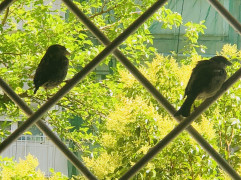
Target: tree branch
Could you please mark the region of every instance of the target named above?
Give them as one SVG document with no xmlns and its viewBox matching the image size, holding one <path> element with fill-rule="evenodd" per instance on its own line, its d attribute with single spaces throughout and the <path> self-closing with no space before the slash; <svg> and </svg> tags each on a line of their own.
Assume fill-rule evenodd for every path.
<svg viewBox="0 0 241 180">
<path fill-rule="evenodd" d="M 110 8 L 109 8 L 106 10 L 105 11 L 103 7 L 102 6 L 102 10 L 99 12 L 91 16 L 89 16 L 90 19 L 103 14 L 108 12 L 114 9 L 120 5 L 118 4 L 114 6 Z"/>
<path fill-rule="evenodd" d="M 24 54 L 20 53 L 22 54 L 18 53 L 6 52 L 4 53 L 0 53 L 0 55 L 20 55 L 20 56 Z"/>
<path fill-rule="evenodd" d="M 1 24 L 3 26 L 6 22 L 9 12 L 9 6 L 6 10 L 6 12 Z"/>
</svg>

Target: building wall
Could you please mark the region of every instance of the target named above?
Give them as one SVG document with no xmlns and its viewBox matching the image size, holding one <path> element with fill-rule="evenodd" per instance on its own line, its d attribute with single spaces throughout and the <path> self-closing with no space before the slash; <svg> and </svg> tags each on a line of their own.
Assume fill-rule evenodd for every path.
<svg viewBox="0 0 241 180">
<path fill-rule="evenodd" d="M 203 20 L 205 20 L 204 26 L 206 24 L 205 34 L 200 36 L 199 43 L 204 45 L 208 48 L 202 56 L 208 56 L 212 55 L 221 50 L 224 44 L 229 43 L 238 45 L 238 48 L 240 48 L 241 39 L 237 32 L 234 31 L 232 27 L 230 27 L 226 20 L 209 4 L 207 0 L 170 0 L 166 8 L 170 8 L 173 11 L 182 14 L 183 20 L 183 24 L 188 23 L 186 22 L 191 21 L 194 23 L 198 23 Z M 154 22 L 150 29 L 151 32 L 154 36 L 154 46 L 157 48 L 159 53 L 170 54 L 170 51 L 176 51 L 177 47 L 179 28 L 167 29 L 163 29 L 160 22 Z M 231 14 L 241 22 L 241 0 L 219 0 Z M 183 49 L 184 43 L 184 39 L 183 35 L 185 32 L 185 27 L 182 26 L 180 30 L 180 39 L 179 50 Z M 181 10 L 183 5 L 183 11 Z"/>
<path fill-rule="evenodd" d="M 39 162 L 39 166 L 38 167 L 41 171 L 45 172 L 45 176 L 48 177 L 52 174 L 49 171 L 50 168 L 54 168 L 55 172 L 60 172 L 67 176 L 68 176 L 67 158 L 62 154 L 62 153 L 47 137 L 43 136 L 22 135 L 18 140 L 13 143 L 4 151 L 1 154 L 2 157 L 13 157 L 18 162 L 19 158 L 23 159 L 29 154 L 30 154 L 37 158 Z"/>
<path fill-rule="evenodd" d="M 13 157 L 14 161 L 19 161 L 19 158 L 24 159 L 29 154 L 30 154 L 37 158 L 39 162 L 39 166 L 38 167 L 41 171 L 45 173 L 46 177 L 48 177 L 51 175 L 49 171 L 50 168 L 54 168 L 55 172 L 60 172 L 67 176 L 68 176 L 68 168 L 67 159 L 61 151 L 39 130 L 38 129 L 35 125 L 34 125 L 27 130 L 33 134 L 31 135 L 22 135 L 5 150 L 0 154 L 0 156 L 5 157 Z M 10 120 L 8 124 L 11 124 L 8 128 L 12 134 L 19 126 L 22 122 L 13 122 L 12 124 Z M 2 121 L 6 121 L 6 118 L 1 117 L 0 122 Z M 1 138 L 0 141 L 1 143 Z"/>
</svg>

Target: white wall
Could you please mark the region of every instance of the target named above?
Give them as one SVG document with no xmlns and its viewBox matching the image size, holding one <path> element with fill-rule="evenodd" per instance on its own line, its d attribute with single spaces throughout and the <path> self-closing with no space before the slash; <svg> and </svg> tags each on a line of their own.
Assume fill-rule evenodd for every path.
<svg viewBox="0 0 241 180">
<path fill-rule="evenodd" d="M 47 177 L 51 175 L 49 171 L 50 168 L 54 168 L 55 172 L 60 172 L 67 176 L 68 176 L 67 158 L 62 154 L 62 153 L 47 137 L 43 136 L 36 136 L 22 135 L 20 139 L 11 144 L 7 149 L 0 154 L 3 157 L 13 157 L 18 162 L 19 158 L 24 159 L 24 157 L 28 155 L 29 153 L 35 157 L 38 158 L 39 164 L 38 168 L 42 171 L 44 172 Z"/>
</svg>

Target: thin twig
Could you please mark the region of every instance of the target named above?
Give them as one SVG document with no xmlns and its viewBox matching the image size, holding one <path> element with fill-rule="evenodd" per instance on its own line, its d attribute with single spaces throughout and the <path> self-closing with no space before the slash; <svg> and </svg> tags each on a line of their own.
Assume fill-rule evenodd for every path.
<svg viewBox="0 0 241 180">
<path fill-rule="evenodd" d="M 25 54 L 22 53 L 17 53 L 7 52 L 3 52 L 5 53 L 0 53 L 0 55 L 19 55 L 20 56 Z"/>
<path fill-rule="evenodd" d="M 88 17 L 91 19 L 97 16 L 101 15 L 110 11 L 114 9 L 120 5 L 121 4 L 118 4 L 114 6 L 110 8 L 109 8 L 106 10 L 104 10 L 103 6 L 102 9 L 99 13 L 94 14 L 94 15 Z"/>
<path fill-rule="evenodd" d="M 6 22 L 9 12 L 9 6 L 6 10 L 6 12 L 1 24 L 2 24 L 3 27 Z"/>
</svg>

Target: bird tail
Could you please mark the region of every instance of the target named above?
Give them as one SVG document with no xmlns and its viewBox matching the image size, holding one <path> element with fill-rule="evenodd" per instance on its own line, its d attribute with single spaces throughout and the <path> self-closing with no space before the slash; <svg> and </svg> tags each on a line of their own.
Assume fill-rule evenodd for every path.
<svg viewBox="0 0 241 180">
<path fill-rule="evenodd" d="M 197 96 L 198 95 L 188 95 L 186 99 L 181 107 L 174 115 L 175 116 L 179 116 L 181 115 L 185 117 L 189 116 L 190 114 L 191 107 Z"/>
</svg>

